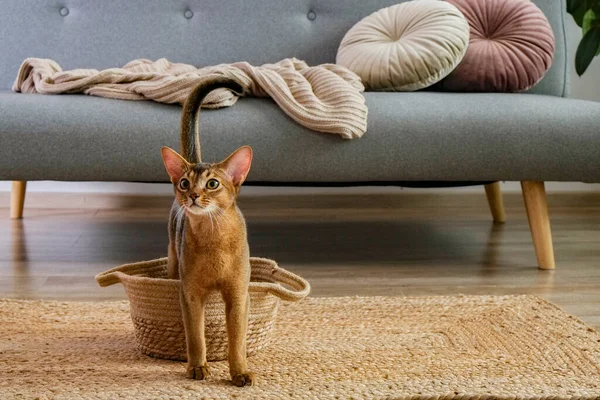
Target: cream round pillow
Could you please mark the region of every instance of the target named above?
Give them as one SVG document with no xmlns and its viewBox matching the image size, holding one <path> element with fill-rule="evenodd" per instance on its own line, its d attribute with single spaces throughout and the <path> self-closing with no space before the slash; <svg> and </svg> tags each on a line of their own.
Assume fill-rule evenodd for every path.
<svg viewBox="0 0 600 400">
<path fill-rule="evenodd" d="M 449 74 L 463 58 L 469 42 L 469 24 L 461 12 L 450 3 L 436 0 L 416 0 L 398 4 L 375 12 L 357 23 L 349 30 L 343 39 L 338 50 L 336 63 L 348 68 L 360 76 L 367 90 L 413 91 L 427 87 L 439 81 Z"/>
</svg>

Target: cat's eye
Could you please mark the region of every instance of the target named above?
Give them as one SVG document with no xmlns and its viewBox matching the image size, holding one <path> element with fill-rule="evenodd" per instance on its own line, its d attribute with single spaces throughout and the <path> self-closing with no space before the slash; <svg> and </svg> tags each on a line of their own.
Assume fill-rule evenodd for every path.
<svg viewBox="0 0 600 400">
<path fill-rule="evenodd" d="M 190 187 L 190 181 L 184 178 L 179 182 L 179 188 L 182 190 L 188 190 Z"/>
<path fill-rule="evenodd" d="M 215 179 L 211 179 L 207 182 L 206 187 L 209 189 L 213 190 L 219 187 L 219 181 Z"/>
</svg>

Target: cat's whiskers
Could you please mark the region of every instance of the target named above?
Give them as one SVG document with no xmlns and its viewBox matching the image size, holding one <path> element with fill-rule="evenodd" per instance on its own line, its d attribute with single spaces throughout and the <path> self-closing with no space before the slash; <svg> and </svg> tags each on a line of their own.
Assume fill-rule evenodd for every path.
<svg viewBox="0 0 600 400">
<path fill-rule="evenodd" d="M 181 225 L 185 210 L 185 206 L 181 205 L 177 212 L 175 216 L 176 226 L 179 228 Z"/>
<path fill-rule="evenodd" d="M 213 210 L 216 215 L 215 218 L 217 225 L 217 229 L 220 230 L 220 220 L 223 219 L 228 219 L 228 214 L 227 216 L 223 209 L 223 208 L 220 207 L 215 205 L 214 209 Z"/>
<path fill-rule="evenodd" d="M 218 216 L 223 217 L 227 217 L 226 213 L 225 215 L 225 210 L 221 207 L 215 205 L 214 208 L 214 210 Z"/>
<path fill-rule="evenodd" d="M 211 224 L 211 234 L 215 233 L 214 232 L 214 226 L 213 222 L 212 213 L 208 208 L 207 211 L 206 211 L 209 217 Z"/>
<path fill-rule="evenodd" d="M 212 212 L 214 212 L 217 229 L 219 232 L 221 228 L 221 220 L 225 218 L 226 218 L 226 216 L 222 208 L 220 207 L 215 205 Z"/>
<path fill-rule="evenodd" d="M 184 205 L 180 205 L 180 206 L 175 216 L 178 219 L 182 216 L 185 210 L 185 206 Z"/>
</svg>

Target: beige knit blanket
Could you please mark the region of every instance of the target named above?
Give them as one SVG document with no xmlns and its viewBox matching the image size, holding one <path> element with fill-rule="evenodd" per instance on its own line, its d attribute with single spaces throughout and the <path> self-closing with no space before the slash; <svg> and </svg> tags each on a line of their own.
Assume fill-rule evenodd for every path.
<svg viewBox="0 0 600 400">
<path fill-rule="evenodd" d="M 351 71 L 339 65 L 327 64 L 311 67 L 304 62 L 295 58 L 285 59 L 274 64 L 266 64 L 258 67 L 242 62 L 199 68 L 186 64 L 172 63 L 165 59 L 154 61 L 139 59 L 130 62 L 121 68 L 113 68 L 100 71 L 93 69 L 78 69 L 63 71 L 58 63 L 49 59 L 30 58 L 23 61 L 12 89 L 17 92 L 50 94 L 69 93 L 79 93 L 110 98 L 130 100 L 152 100 L 163 103 L 183 103 L 190 91 L 199 83 L 216 75 L 224 75 L 237 81 L 244 89 L 244 96 L 271 97 L 287 115 L 299 124 L 315 131 L 337 134 L 346 139 L 358 138 L 365 133 L 367 126 L 367 107 L 361 92 L 365 90 L 359 77 Z M 203 108 L 217 108 L 231 106 L 237 101 L 237 96 L 226 88 L 213 91 L 205 100 Z"/>
</svg>

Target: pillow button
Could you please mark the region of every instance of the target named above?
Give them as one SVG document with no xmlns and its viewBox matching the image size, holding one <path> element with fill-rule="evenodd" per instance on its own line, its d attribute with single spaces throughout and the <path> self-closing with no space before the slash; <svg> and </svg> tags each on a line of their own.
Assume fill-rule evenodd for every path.
<svg viewBox="0 0 600 400">
<path fill-rule="evenodd" d="M 190 10 L 186 10 L 184 14 L 184 17 L 187 19 L 191 19 L 193 16 L 194 15 L 192 11 Z"/>
<path fill-rule="evenodd" d="M 316 13 L 313 11 L 309 11 L 307 15 L 307 18 L 312 21 L 314 21 L 316 18 Z"/>
<path fill-rule="evenodd" d="M 69 13 L 69 9 L 65 7 L 62 7 L 59 11 L 60 15 L 64 17 L 68 15 Z"/>
</svg>

